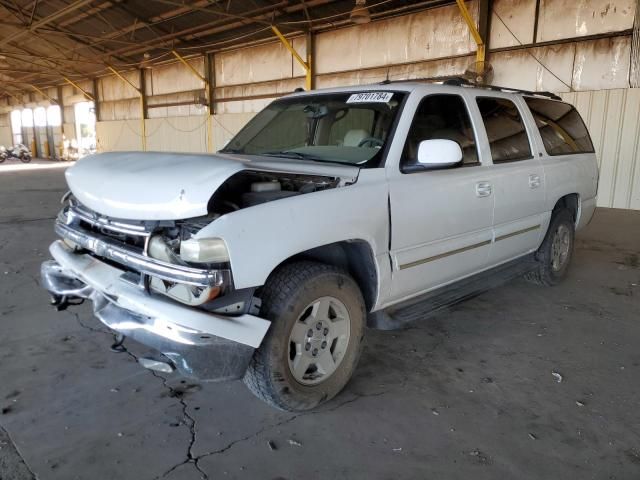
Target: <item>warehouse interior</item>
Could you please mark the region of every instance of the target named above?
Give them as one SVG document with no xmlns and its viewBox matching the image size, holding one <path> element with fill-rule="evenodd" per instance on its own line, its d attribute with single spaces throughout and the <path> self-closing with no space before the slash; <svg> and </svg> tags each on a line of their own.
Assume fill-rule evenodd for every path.
<svg viewBox="0 0 640 480">
<path fill-rule="evenodd" d="M 0 338 L 0 479 L 54 479 L 355 478 L 636 478 L 640 473 L 640 422 L 637 387 L 640 370 L 640 286 L 640 0 L 149 0 L 0 0 L 0 145 L 25 144 L 35 159 L 27 166 L 11 160 L 0 165 L 0 299 L 3 334 Z M 60 198 L 67 190 L 63 172 L 78 159 L 97 152 L 178 152 L 212 154 L 224 148 L 248 121 L 273 101 L 295 91 L 402 81 L 437 82 L 460 77 L 476 83 L 556 94 L 577 108 L 590 132 L 599 167 L 597 209 L 592 223 L 578 235 L 570 278 L 553 289 L 536 288 L 518 279 L 396 331 L 368 331 L 360 365 L 343 394 L 315 411 L 293 414 L 270 409 L 246 393 L 239 382 L 202 384 L 141 369 L 136 363 L 144 348 L 132 344 L 123 355 L 108 351 L 113 337 L 85 306 L 63 312 L 53 312 L 39 283 L 39 264 L 47 257 Z"/>
<path fill-rule="evenodd" d="M 478 68 L 477 44 L 456 2 L 430 1 L 422 2 L 400 1 L 369 2 L 366 6 L 370 22 L 358 24 L 349 19 L 355 3 L 347 1 L 264 2 L 207 2 L 190 4 L 170 1 L 140 2 L 71 2 L 63 8 L 54 2 L 3 4 L 3 34 L 0 64 L 0 145 L 26 144 L 40 157 L 65 158 L 65 140 L 76 143 L 82 151 L 146 151 L 213 152 L 221 149 L 244 124 L 271 101 L 298 88 L 322 88 L 400 80 L 457 76 Z M 466 8 L 478 26 L 484 51 L 489 83 L 530 90 L 555 92 L 578 107 L 589 128 L 601 162 L 599 207 L 640 209 L 640 169 L 636 169 L 640 71 L 636 1 L 599 1 L 581 2 L 496 0 L 488 9 L 488 2 L 466 2 Z M 22 27 L 23 19 L 32 23 Z"/>
</svg>

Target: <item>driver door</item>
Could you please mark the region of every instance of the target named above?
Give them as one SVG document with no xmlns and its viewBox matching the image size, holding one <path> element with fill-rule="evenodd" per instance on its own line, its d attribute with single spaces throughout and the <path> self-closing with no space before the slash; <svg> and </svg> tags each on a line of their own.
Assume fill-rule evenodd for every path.
<svg viewBox="0 0 640 480">
<path fill-rule="evenodd" d="M 435 94 L 424 96 L 418 105 L 405 144 L 399 168 L 389 172 L 391 223 L 391 242 L 392 276 L 390 301 L 402 300 L 447 284 L 487 268 L 492 239 L 492 221 L 494 198 L 489 166 L 480 162 L 476 137 L 465 99 L 457 94 Z M 419 142 L 430 139 L 445 139 L 457 141 L 463 152 L 463 161 L 458 167 L 435 170 L 421 170 L 416 160 Z"/>
</svg>

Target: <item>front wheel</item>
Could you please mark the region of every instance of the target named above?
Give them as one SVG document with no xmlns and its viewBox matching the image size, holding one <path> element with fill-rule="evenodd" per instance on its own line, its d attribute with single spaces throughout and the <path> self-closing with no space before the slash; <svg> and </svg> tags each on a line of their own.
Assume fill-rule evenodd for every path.
<svg viewBox="0 0 640 480">
<path fill-rule="evenodd" d="M 567 273 L 572 256 L 574 247 L 575 231 L 575 225 L 573 215 L 570 210 L 562 208 L 553 213 L 547 233 L 535 256 L 537 263 L 536 268 L 525 276 L 526 278 L 534 283 L 547 286 L 552 286 L 556 285 L 565 278 Z"/>
<path fill-rule="evenodd" d="M 360 353 L 366 315 L 365 307 L 361 292 L 353 279 L 342 270 L 334 266 L 308 261 L 302 261 L 285 265 L 271 275 L 263 289 L 261 315 L 272 321 L 271 327 L 261 346 L 256 351 L 243 381 L 255 395 L 276 408 L 289 411 L 309 410 L 331 399 L 342 390 L 354 372 Z"/>
<path fill-rule="evenodd" d="M 20 156 L 20 161 L 23 163 L 27 163 L 31 162 L 31 155 L 23 154 L 21 155 Z"/>
</svg>

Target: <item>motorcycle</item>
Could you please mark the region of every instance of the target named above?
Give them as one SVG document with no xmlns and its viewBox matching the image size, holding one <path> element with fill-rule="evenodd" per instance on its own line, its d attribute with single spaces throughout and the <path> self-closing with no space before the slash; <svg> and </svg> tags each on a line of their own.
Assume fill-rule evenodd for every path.
<svg viewBox="0 0 640 480">
<path fill-rule="evenodd" d="M 1 163 L 8 159 L 13 158 L 19 159 L 22 163 L 29 163 L 32 159 L 32 155 L 29 149 L 25 145 L 21 144 L 18 144 L 10 148 L 0 147 L 0 163 Z"/>
</svg>

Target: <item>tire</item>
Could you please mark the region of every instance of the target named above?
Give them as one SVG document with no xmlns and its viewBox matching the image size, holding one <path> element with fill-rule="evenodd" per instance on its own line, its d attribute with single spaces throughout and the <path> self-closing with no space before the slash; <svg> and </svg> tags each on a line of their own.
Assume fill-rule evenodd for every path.
<svg viewBox="0 0 640 480">
<path fill-rule="evenodd" d="M 272 406 L 285 411 L 302 411 L 312 409 L 334 397 L 344 388 L 354 371 L 360 355 L 366 316 L 365 302 L 355 281 L 339 267 L 308 261 L 301 261 L 284 265 L 271 275 L 262 290 L 261 316 L 272 321 L 272 325 L 261 345 L 255 352 L 244 378 L 245 384 L 256 396 Z M 328 374 L 323 373 L 323 365 L 331 364 L 327 371 L 336 364 L 335 370 Z M 305 340 L 297 344 L 294 339 L 300 337 L 299 331 Z M 306 362 L 318 362 L 305 368 Z M 322 311 L 327 311 L 327 317 L 323 317 Z M 331 355 L 331 361 L 327 362 L 327 355 Z"/>
<path fill-rule="evenodd" d="M 566 277 L 574 250 L 575 230 L 575 225 L 572 212 L 566 208 L 562 208 L 553 213 L 548 230 L 542 243 L 535 255 L 537 264 L 535 268 L 524 277 L 535 284 L 546 286 L 554 286 L 558 284 Z M 561 253 L 557 254 L 559 248 Z"/>
<path fill-rule="evenodd" d="M 23 163 L 27 163 L 31 162 L 31 157 L 32 156 L 23 154 L 21 155 L 20 156 L 20 161 Z"/>
</svg>

